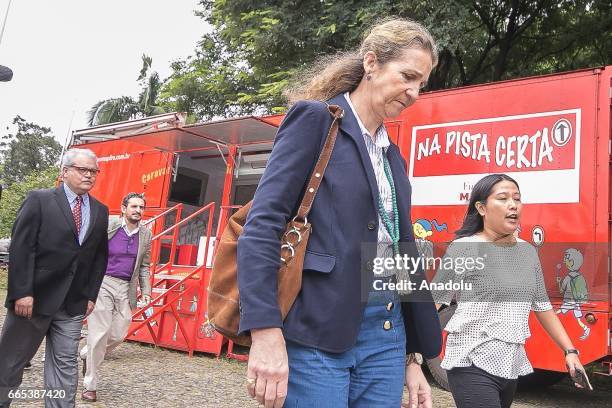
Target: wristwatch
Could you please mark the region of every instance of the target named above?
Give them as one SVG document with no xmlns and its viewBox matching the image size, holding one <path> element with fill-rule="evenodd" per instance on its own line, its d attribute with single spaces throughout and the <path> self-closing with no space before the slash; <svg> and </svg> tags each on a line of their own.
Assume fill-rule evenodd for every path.
<svg viewBox="0 0 612 408">
<path fill-rule="evenodd" d="M 415 363 L 419 365 L 422 365 L 424 360 L 422 354 L 418 353 L 409 353 L 408 355 L 407 353 L 406 364 L 407 366 L 413 363 Z"/>
<path fill-rule="evenodd" d="M 568 349 L 564 351 L 565 355 L 566 356 L 570 354 L 576 354 L 578 357 L 580 353 L 579 352 L 577 349 Z"/>
</svg>

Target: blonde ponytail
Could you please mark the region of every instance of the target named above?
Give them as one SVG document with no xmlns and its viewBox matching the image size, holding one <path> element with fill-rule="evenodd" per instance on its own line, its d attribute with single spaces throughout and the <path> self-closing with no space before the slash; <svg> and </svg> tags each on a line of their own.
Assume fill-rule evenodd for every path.
<svg viewBox="0 0 612 408">
<path fill-rule="evenodd" d="M 366 34 L 358 51 L 339 52 L 337 54 L 320 58 L 306 70 L 298 73 L 294 79 L 284 92 L 290 104 L 302 99 L 308 99 L 324 101 L 344 92 L 351 92 L 356 89 L 364 75 L 363 58 L 366 53 L 371 51 L 375 54 L 379 63 L 384 64 L 399 57 L 404 50 L 410 48 L 422 49 L 430 52 L 432 59 L 432 66 L 436 66 L 438 59 L 438 54 L 435 42 L 428 30 L 419 23 L 408 19 L 398 18 L 388 18 L 373 26 Z"/>
</svg>

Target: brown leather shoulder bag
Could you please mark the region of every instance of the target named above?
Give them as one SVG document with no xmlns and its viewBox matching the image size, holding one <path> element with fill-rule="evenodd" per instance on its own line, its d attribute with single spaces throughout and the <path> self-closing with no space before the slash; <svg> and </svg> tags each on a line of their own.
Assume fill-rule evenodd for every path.
<svg viewBox="0 0 612 408">
<path fill-rule="evenodd" d="M 333 150 L 337 135 L 340 121 L 344 114 L 341 107 L 334 105 L 328 105 L 329 111 L 333 118 L 326 140 L 304 192 L 302 200 L 296 215 L 288 223 L 281 240 L 281 263 L 278 275 L 278 301 L 283 320 L 285 318 L 301 289 L 303 263 L 311 226 L 306 219 L 310 210 Z M 237 280 L 237 241 L 242 232 L 249 211 L 252 204 L 252 200 L 237 211 L 230 219 L 217 245 L 215 257 L 208 289 L 207 310 L 209 323 L 221 334 L 239 344 L 250 345 L 251 339 L 249 334 L 238 335 L 240 315 L 239 310 L 239 292 Z"/>
</svg>

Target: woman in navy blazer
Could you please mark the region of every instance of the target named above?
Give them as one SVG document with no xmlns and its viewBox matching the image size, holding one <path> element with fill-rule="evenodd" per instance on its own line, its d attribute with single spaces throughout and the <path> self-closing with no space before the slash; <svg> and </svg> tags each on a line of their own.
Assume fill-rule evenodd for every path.
<svg viewBox="0 0 612 408">
<path fill-rule="evenodd" d="M 398 115 L 415 102 L 437 59 L 436 45 L 428 31 L 416 22 L 396 18 L 384 21 L 371 29 L 358 51 L 339 55 L 319 63 L 301 86 L 290 92 L 290 100 L 302 99 L 291 107 L 279 129 L 267 167 L 259 184 L 243 232 L 238 242 L 238 278 L 240 294 L 240 332 L 250 331 L 253 339 L 246 379 L 250 395 L 267 407 L 297 406 L 335 407 L 342 406 L 400 406 L 405 377 L 413 406 L 431 407 L 431 391 L 421 370 L 422 355 L 428 358 L 437 357 L 441 348 L 441 330 L 430 292 L 416 291 L 400 301 L 398 292 L 386 290 L 373 297 L 372 248 L 384 237 L 402 243 L 400 253 L 417 257 L 410 216 L 411 187 L 406 172 L 406 163 L 396 145 L 389 142 L 382 120 Z M 326 104 L 340 105 L 344 112 L 333 153 L 309 215 L 312 231 L 304 260 L 302 288 L 286 319 L 282 320 L 277 301 L 277 275 L 280 264 L 280 239 L 287 222 L 295 213 L 332 121 Z M 424 278 L 421 270 L 409 277 L 417 286 Z"/>
</svg>

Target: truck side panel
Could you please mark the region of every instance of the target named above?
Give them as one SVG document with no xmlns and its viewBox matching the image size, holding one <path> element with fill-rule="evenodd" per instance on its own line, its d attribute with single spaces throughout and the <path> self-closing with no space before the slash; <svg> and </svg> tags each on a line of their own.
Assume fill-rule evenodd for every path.
<svg viewBox="0 0 612 408">
<path fill-rule="evenodd" d="M 121 199 L 129 192 L 144 192 L 147 202 L 147 207 L 151 209 L 165 207 L 166 205 L 172 170 L 172 154 L 153 149 L 147 146 L 124 140 L 114 140 L 87 144 L 85 147 L 94 151 L 98 157 L 99 165 L 101 170 L 92 193 L 96 197 L 106 204 L 113 213 L 120 211 Z"/>
<path fill-rule="evenodd" d="M 587 284 L 588 300 L 573 310 L 568 310 L 567 303 L 558 315 L 587 363 L 600 358 L 609 353 L 610 278 L 608 273 L 610 200 L 609 163 L 609 98 L 610 68 L 526 79 L 424 94 L 415 105 L 403 113 L 399 144 L 403 154 L 408 160 L 408 172 L 413 188 L 413 222 L 428 226 L 430 234 L 424 238 L 435 243 L 449 242 L 462 222 L 471 189 L 480 178 L 489 173 L 506 173 L 516 179 L 520 186 L 524 205 L 519 236 L 535 245 L 539 253 L 548 293 L 556 311 L 560 310 L 565 298 L 558 285 L 570 272 L 583 274 Z M 564 369 L 560 352 L 537 323 L 531 323 L 532 336 L 527 345 L 527 350 L 534 367 L 558 370 Z M 571 253 L 582 259 L 571 264 L 564 260 Z M 584 319 L 589 312 L 598 320 L 589 325 Z"/>
</svg>

